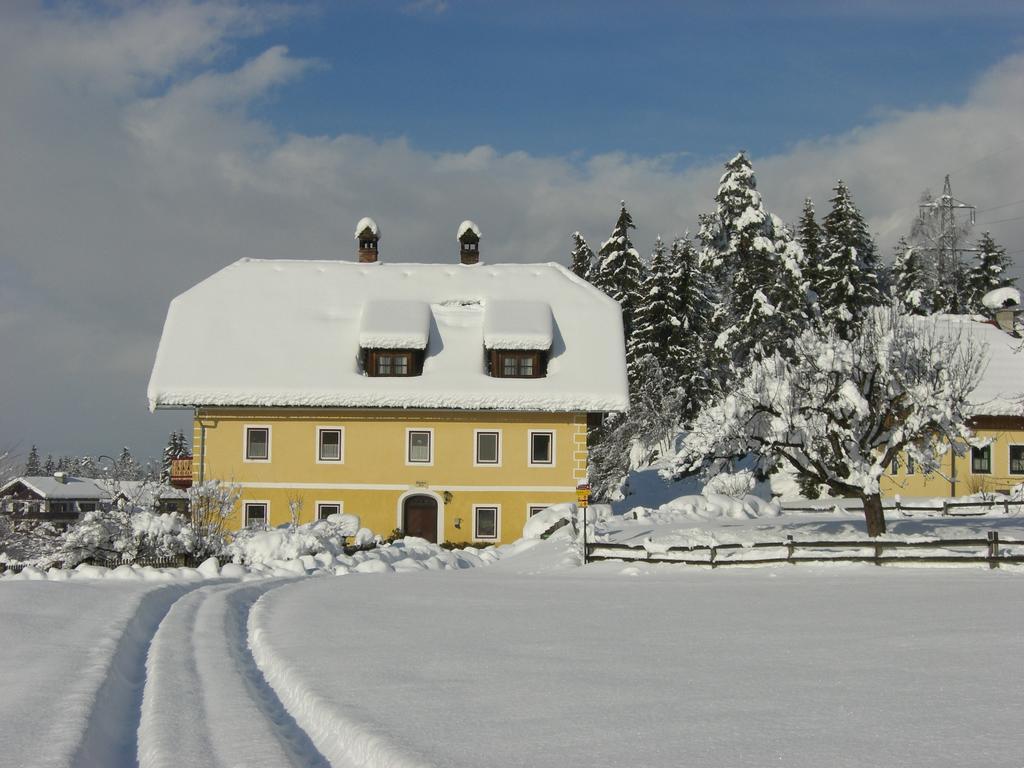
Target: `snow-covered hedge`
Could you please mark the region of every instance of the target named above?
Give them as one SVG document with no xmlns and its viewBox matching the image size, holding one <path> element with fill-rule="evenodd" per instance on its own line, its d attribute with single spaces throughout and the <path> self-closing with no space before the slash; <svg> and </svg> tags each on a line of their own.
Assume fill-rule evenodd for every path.
<svg viewBox="0 0 1024 768">
<path fill-rule="evenodd" d="M 287 560 L 324 553 L 335 555 L 343 553 L 347 538 L 353 537 L 356 544 L 361 546 L 373 542 L 374 536 L 368 529 L 360 528 L 360 519 L 355 515 L 335 514 L 324 520 L 291 528 L 286 527 L 263 530 L 248 529 L 239 532 L 225 549 L 225 553 L 236 563 L 251 565 Z"/>
<path fill-rule="evenodd" d="M 194 552 L 196 540 L 194 532 L 187 518 L 177 513 L 132 512 L 122 509 L 89 511 L 62 536 L 57 557 L 67 567 L 73 567 L 87 559 L 119 559 L 125 562 L 132 562 L 145 557 L 170 557 Z"/>
</svg>

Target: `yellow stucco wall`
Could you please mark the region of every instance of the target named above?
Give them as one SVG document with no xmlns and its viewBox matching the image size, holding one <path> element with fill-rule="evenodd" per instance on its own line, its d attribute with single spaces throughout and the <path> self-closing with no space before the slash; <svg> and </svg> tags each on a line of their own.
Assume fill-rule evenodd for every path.
<svg viewBox="0 0 1024 768">
<path fill-rule="evenodd" d="M 913 474 L 908 474 L 906 455 L 900 458 L 898 471 L 894 473 L 890 471 L 883 477 L 881 489 L 884 497 L 890 498 L 896 495 L 904 497 L 954 497 L 983 492 L 1006 491 L 1024 481 L 1024 474 L 1011 474 L 1009 454 L 1011 445 L 1024 445 L 1024 429 L 975 428 L 974 433 L 978 438 L 991 439 L 991 472 L 987 474 L 977 474 L 972 471 L 971 453 L 969 447 L 962 456 L 956 456 L 952 450 L 945 452 L 940 469 L 928 475 L 922 474 L 918 468 Z"/>
<path fill-rule="evenodd" d="M 344 512 L 360 516 L 363 525 L 384 536 L 400 525 L 403 498 L 421 492 L 438 500 L 441 540 L 473 541 L 473 505 L 499 506 L 500 542 L 519 538 L 530 506 L 575 500 L 574 486 L 586 476 L 586 414 L 546 413 L 301 409 L 201 409 L 194 420 L 194 481 L 216 479 L 241 484 L 242 497 L 230 527 L 237 530 L 243 523 L 241 511 L 245 502 L 267 502 L 271 526 L 289 522 L 289 498 L 302 498 L 301 523 L 315 519 L 317 502 L 341 502 Z M 408 465 L 406 449 L 408 429 L 433 430 L 433 464 Z M 270 428 L 270 459 L 264 463 L 244 460 L 244 431 L 253 425 Z M 551 431 L 555 436 L 553 466 L 530 466 L 528 452 L 530 430 Z M 343 462 L 318 463 L 317 427 L 343 429 Z M 476 430 L 500 431 L 500 466 L 475 466 Z"/>
</svg>

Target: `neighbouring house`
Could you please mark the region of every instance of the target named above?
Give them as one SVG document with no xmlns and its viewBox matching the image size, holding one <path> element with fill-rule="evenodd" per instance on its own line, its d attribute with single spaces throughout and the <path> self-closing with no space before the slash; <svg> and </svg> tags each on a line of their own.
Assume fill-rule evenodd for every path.
<svg viewBox="0 0 1024 768">
<path fill-rule="evenodd" d="M 1024 482 L 1024 342 L 1018 332 L 1017 318 L 1021 313 L 1019 292 L 1012 288 L 1002 288 L 986 296 L 985 305 L 992 311 L 993 319 L 987 322 L 968 316 L 937 316 L 919 321 L 935 324 L 940 331 L 958 336 L 963 344 L 986 351 L 986 363 L 980 381 L 970 397 L 972 416 L 970 425 L 976 436 L 989 442 L 981 447 L 968 446 L 963 456 L 947 451 L 938 471 L 924 475 L 907 455 L 899 456 L 882 480 L 882 495 L 912 497 L 953 497 L 977 493 L 1004 492 Z"/>
<path fill-rule="evenodd" d="M 452 263 L 381 263 L 378 251 L 380 230 L 370 218 L 357 224 L 358 262 L 240 259 L 174 299 L 170 305 L 148 389 L 150 409 L 187 408 L 194 411 L 193 481 L 219 480 L 239 484 L 242 496 L 232 525 L 277 525 L 291 521 L 293 509 L 303 523 L 339 512 L 360 515 L 363 525 L 383 535 L 395 529 L 433 541 L 501 542 L 518 538 L 528 517 L 551 504 L 573 500 L 575 488 L 587 475 L 587 428 L 599 415 L 628 408 L 621 309 L 615 301 L 555 263 L 481 264 L 479 227 L 468 221 L 458 228 L 459 253 Z"/>
<path fill-rule="evenodd" d="M 113 503 L 123 505 L 134 509 L 162 513 L 176 513 L 187 514 L 189 510 L 189 499 L 187 491 L 166 484 L 162 485 L 149 481 L 101 481 L 96 482 L 109 492 Z"/>
<path fill-rule="evenodd" d="M 59 527 L 65 527 L 78 519 L 81 514 L 91 511 L 111 502 L 111 495 L 94 480 L 72 476 L 63 472 L 58 472 L 51 476 L 25 476 L 12 479 L 0 488 L 0 512 L 13 518 L 53 523 Z"/>
</svg>

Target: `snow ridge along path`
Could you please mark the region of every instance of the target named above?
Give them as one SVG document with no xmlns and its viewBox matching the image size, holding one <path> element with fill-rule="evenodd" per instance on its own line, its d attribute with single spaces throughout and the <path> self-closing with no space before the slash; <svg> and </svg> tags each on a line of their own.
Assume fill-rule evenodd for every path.
<svg viewBox="0 0 1024 768">
<path fill-rule="evenodd" d="M 259 583 L 210 584 L 187 595 L 172 607 L 157 631 L 146 666 L 147 675 L 139 733 L 139 765 L 143 768 L 177 768 L 183 765 L 269 767 L 326 768 L 330 765 L 284 708 L 256 665 L 247 645 L 247 620 L 253 603 L 264 593 L 290 582 L 286 579 Z"/>
</svg>

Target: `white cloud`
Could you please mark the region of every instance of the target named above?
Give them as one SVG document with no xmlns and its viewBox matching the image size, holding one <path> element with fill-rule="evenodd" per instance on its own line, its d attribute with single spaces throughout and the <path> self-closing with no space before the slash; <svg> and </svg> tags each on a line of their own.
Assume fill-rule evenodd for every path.
<svg viewBox="0 0 1024 768">
<path fill-rule="evenodd" d="M 301 76 L 312 63 L 274 46 L 232 70 L 221 63 L 233 37 L 264 27 L 276 14 L 226 3 L 185 3 L 155 8 L 141 6 L 101 18 L 51 11 L 0 12 L 0 292 L 0 332 L 2 336 L 0 443 L 39 441 L 43 450 L 109 450 L 121 438 L 154 451 L 162 442 L 167 423 L 145 413 L 145 385 L 167 304 L 173 296 L 238 257 L 354 258 L 351 228 L 361 215 L 371 214 L 383 225 L 382 257 L 391 260 L 456 260 L 455 226 L 466 217 L 480 222 L 486 234 L 482 253 L 487 261 L 567 260 L 568 233 L 580 228 L 595 245 L 608 235 L 622 197 L 628 201 L 639 225 L 638 247 L 696 226 L 696 215 L 710 208 L 721 166 L 718 160 L 679 172 L 675 157 L 644 158 L 615 153 L 587 158 L 545 157 L 478 146 L 458 153 L 425 153 L 403 139 L 381 140 L 360 136 L 282 135 L 250 115 L 246 107 Z M 842 135 L 803 142 L 777 155 L 753 159 L 768 207 L 792 221 L 807 194 L 824 210 L 834 179 L 844 177 L 886 247 L 908 226 L 923 187 L 940 188 L 943 173 L 952 170 L 955 192 L 982 208 L 1024 198 L 1024 57 L 1011 57 L 980 78 L 963 103 L 893 114 Z M 994 234 L 1012 250 L 1024 248 L 1024 219 L 993 225 Z M 1023 205 L 989 214 L 991 221 L 1024 213 Z"/>
</svg>

